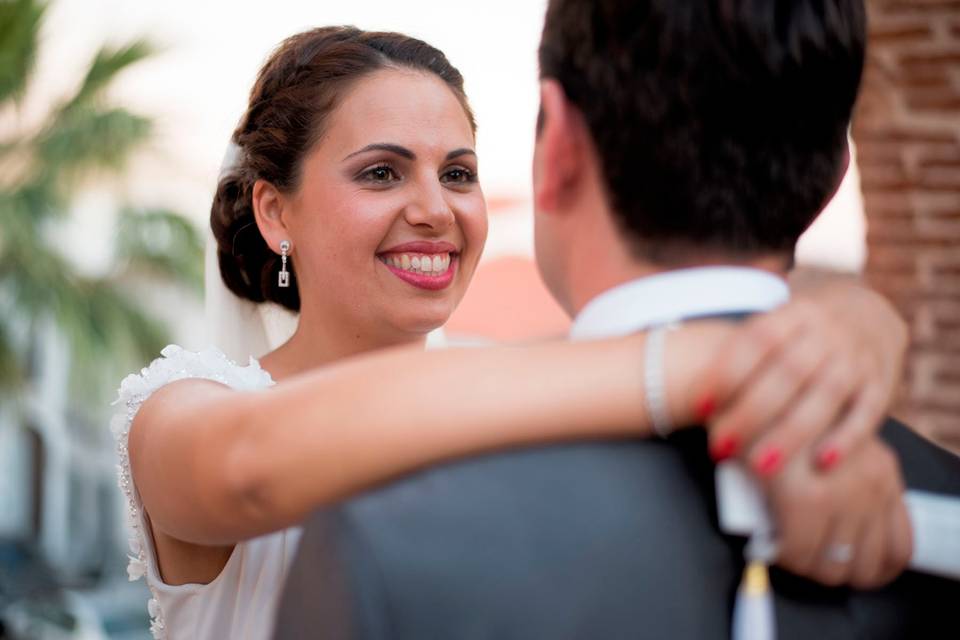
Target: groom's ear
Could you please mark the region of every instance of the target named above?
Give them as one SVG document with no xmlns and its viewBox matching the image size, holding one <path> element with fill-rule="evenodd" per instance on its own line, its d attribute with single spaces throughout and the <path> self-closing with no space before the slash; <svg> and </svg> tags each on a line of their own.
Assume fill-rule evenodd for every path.
<svg viewBox="0 0 960 640">
<path fill-rule="evenodd" d="M 255 182 L 252 192 L 252 202 L 255 220 L 261 234 L 270 248 L 280 254 L 280 242 L 291 239 L 286 227 L 283 214 L 284 204 L 284 199 L 281 193 L 270 183 L 262 179 Z"/>
<path fill-rule="evenodd" d="M 577 108 L 568 99 L 560 83 L 548 78 L 541 81 L 540 91 L 541 103 L 537 124 L 537 135 L 534 160 L 534 194 L 537 210 L 549 212 L 557 211 L 570 196 L 583 172 L 583 163 L 587 157 L 584 153 L 587 133 L 583 117 Z"/>
</svg>

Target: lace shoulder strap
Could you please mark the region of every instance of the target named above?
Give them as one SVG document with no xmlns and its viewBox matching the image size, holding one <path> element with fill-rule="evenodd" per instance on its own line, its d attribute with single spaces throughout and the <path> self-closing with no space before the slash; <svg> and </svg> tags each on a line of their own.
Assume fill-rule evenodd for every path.
<svg viewBox="0 0 960 640">
<path fill-rule="evenodd" d="M 228 359 L 221 351 L 212 348 L 197 352 L 191 352 L 171 344 L 161 351 L 161 355 L 139 373 L 127 376 L 121 383 L 115 405 L 120 405 L 111 421 L 110 427 L 116 441 L 118 484 L 127 501 L 127 520 L 130 532 L 128 574 L 131 581 L 144 577 L 148 571 L 148 560 L 152 554 L 148 552 L 149 541 L 145 535 L 146 524 L 142 517 L 141 501 L 132 479 L 127 445 L 130 427 L 141 406 L 152 393 L 169 383 L 187 378 L 206 379 L 219 382 L 237 390 L 252 390 L 263 389 L 273 385 L 271 376 L 251 357 L 248 366 L 240 366 Z M 152 619 L 151 630 L 155 638 L 166 638 L 164 619 L 155 595 L 147 605 Z"/>
<path fill-rule="evenodd" d="M 153 361 L 138 374 L 129 374 L 121 383 L 115 404 L 123 404 L 127 407 L 140 405 L 155 391 L 165 385 L 177 380 L 189 378 L 199 378 L 217 381 L 239 390 L 250 390 L 268 387 L 273 383 L 269 374 L 261 368 L 256 360 L 251 357 L 248 366 L 240 366 L 230 360 L 219 350 L 211 348 L 198 352 L 187 351 L 176 345 L 169 345 L 161 351 L 161 356 Z"/>
</svg>

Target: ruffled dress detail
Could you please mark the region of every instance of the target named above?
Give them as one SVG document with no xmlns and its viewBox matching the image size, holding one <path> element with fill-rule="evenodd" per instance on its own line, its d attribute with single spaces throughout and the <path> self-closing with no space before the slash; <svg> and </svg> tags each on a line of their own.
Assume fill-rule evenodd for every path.
<svg viewBox="0 0 960 640">
<path fill-rule="evenodd" d="M 110 426 L 115 439 L 119 462 L 117 466 L 119 486 L 127 501 L 127 520 L 130 532 L 128 574 L 130 580 L 134 581 L 154 573 L 156 580 L 146 579 L 153 597 L 148 601 L 148 611 L 151 618 L 151 632 L 156 640 L 166 640 L 171 638 L 158 591 L 159 571 L 150 572 L 150 563 L 155 562 L 140 498 L 132 479 L 128 451 L 128 437 L 132 422 L 143 403 L 158 389 L 174 381 L 190 378 L 211 380 L 240 391 L 264 390 L 275 383 L 253 357 L 247 366 L 240 366 L 231 361 L 221 352 L 213 348 L 198 352 L 191 352 L 173 344 L 162 349 L 161 356 L 138 374 L 130 374 L 121 383 L 117 399 L 113 404 L 120 407 L 112 419 Z M 290 549 L 284 549 L 284 558 L 277 558 L 278 563 L 287 560 L 292 553 Z"/>
</svg>

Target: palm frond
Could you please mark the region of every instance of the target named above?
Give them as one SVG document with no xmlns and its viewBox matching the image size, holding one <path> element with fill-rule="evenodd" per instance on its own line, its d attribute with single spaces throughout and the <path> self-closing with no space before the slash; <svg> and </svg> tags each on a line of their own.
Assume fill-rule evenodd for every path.
<svg viewBox="0 0 960 640">
<path fill-rule="evenodd" d="M 0 282 L 11 297 L 12 306 L 19 313 L 29 317 L 40 318 L 54 316 L 62 305 L 69 305 L 74 303 L 76 289 L 76 277 L 72 268 L 61 257 L 49 247 L 27 236 L 23 241 L 6 246 L 0 261 Z"/>
<path fill-rule="evenodd" d="M 91 394 L 101 395 L 120 378 L 122 374 L 154 358 L 169 341 L 168 333 L 163 324 L 149 316 L 126 295 L 110 283 L 99 280 L 80 283 L 78 298 L 70 305 L 63 305 L 57 322 L 68 338 L 72 354 L 72 385 L 77 392 L 87 396 Z"/>
<path fill-rule="evenodd" d="M 60 256 L 44 245 L 7 251 L 0 262 L 0 267 L 9 261 L 18 266 L 16 270 L 0 268 L 0 289 L 11 301 L 9 308 L 28 318 L 52 318 L 59 330 L 66 338 L 71 351 L 72 378 L 81 397 L 102 392 L 104 383 L 116 381 L 121 373 L 154 357 L 168 341 L 168 332 L 161 322 L 153 319 L 110 280 L 79 277 Z M 0 311 L 0 323 L 6 322 Z"/>
<path fill-rule="evenodd" d="M 68 112 L 85 106 L 113 81 L 116 75 L 128 67 L 152 55 L 155 51 L 154 46 L 145 40 L 137 40 L 120 47 L 104 47 L 100 49 L 94 58 L 83 81 L 74 96 L 63 105 L 60 112 Z"/>
<path fill-rule="evenodd" d="M 117 171 L 124 167 L 133 151 L 150 137 L 152 130 L 152 123 L 150 119 L 121 108 L 84 107 L 73 110 L 53 122 L 37 141 L 36 162 L 41 171 L 34 181 L 54 180 L 61 186 L 85 172 L 94 169 L 105 169 Z"/>
<path fill-rule="evenodd" d="M 0 394 L 11 391 L 15 392 L 21 388 L 24 379 L 22 363 L 7 332 L 7 322 L 0 322 Z"/>
<path fill-rule="evenodd" d="M 0 392 L 8 393 L 33 374 L 25 368 L 20 342 L 32 344 L 36 337 L 20 337 L 17 329 L 53 320 L 71 350 L 71 378 L 78 404 L 93 407 L 103 406 L 104 383 L 114 384 L 122 373 L 154 357 L 169 339 L 164 325 L 150 316 L 118 282 L 115 272 L 105 279 L 83 276 L 57 251 L 46 231 L 57 216 L 67 214 L 75 180 L 97 171 L 121 172 L 139 146 L 148 140 L 152 132 L 152 120 L 126 109 L 115 107 L 102 98 L 119 73 L 152 54 L 155 49 L 143 39 L 118 47 L 103 47 L 97 52 L 75 92 L 50 111 L 47 121 L 38 130 L 5 132 L 0 145 L 0 303 Z M 202 242 L 199 233 L 188 221 L 167 210 L 128 210 L 121 214 L 117 247 L 118 271 L 148 268 L 153 272 L 200 290 L 202 278 Z M 0 0 L 0 109 L 28 91 L 39 42 L 38 36 L 48 0 Z"/>
<path fill-rule="evenodd" d="M 23 94 L 27 86 L 36 59 L 40 26 L 48 3 L 35 0 L 5 0 L 0 3 L 0 79 L 0 104 L 10 100 L 18 100 Z"/>
<path fill-rule="evenodd" d="M 182 216 L 172 211 L 159 209 L 145 210 L 124 209 L 120 214 L 116 251 L 119 264 L 129 270 L 143 270 L 161 275 L 175 282 L 186 284 L 198 293 L 202 292 L 203 282 L 203 239 L 194 225 Z"/>
</svg>

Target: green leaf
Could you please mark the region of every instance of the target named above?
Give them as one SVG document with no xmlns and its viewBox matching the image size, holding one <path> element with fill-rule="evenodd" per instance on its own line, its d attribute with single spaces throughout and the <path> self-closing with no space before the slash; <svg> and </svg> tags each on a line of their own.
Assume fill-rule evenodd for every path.
<svg viewBox="0 0 960 640">
<path fill-rule="evenodd" d="M 52 180 L 60 187 L 68 186 L 71 181 L 93 169 L 104 169 L 119 171 L 124 167 L 133 151 L 150 137 L 152 130 L 152 120 L 120 108 L 103 108 L 89 107 L 76 109 L 64 114 L 45 131 L 37 142 L 36 160 L 42 172 L 34 180 Z"/>
<path fill-rule="evenodd" d="M 91 64 L 84 79 L 75 95 L 61 108 L 64 113 L 78 108 L 82 108 L 98 96 L 101 91 L 109 85 L 116 75 L 128 67 L 152 55 L 155 51 L 154 47 L 146 40 L 137 40 L 121 47 L 104 47 L 99 50 Z"/>
<path fill-rule="evenodd" d="M 161 275 L 176 282 L 186 284 L 198 293 L 203 293 L 204 247 L 202 236 L 193 224 L 184 217 L 172 211 L 159 209 L 142 211 L 128 208 L 120 213 L 116 252 L 119 262 L 129 270 L 143 270 Z"/>
<path fill-rule="evenodd" d="M 169 341 L 168 333 L 162 323 L 150 317 L 125 294 L 111 283 L 101 280 L 80 282 L 73 300 L 61 306 L 56 318 L 58 325 L 68 338 L 72 355 L 72 385 L 76 391 L 86 397 L 99 396 L 105 401 L 104 393 L 125 373 L 147 361 L 152 360 Z"/>
<path fill-rule="evenodd" d="M 10 100 L 18 100 L 23 94 L 27 86 L 36 59 L 40 26 L 48 3 L 34 0 L 1 0 L 0 5 L 0 60 L 0 104 Z"/>
<path fill-rule="evenodd" d="M 6 329 L 7 322 L 0 322 L 0 394 L 10 391 L 16 392 L 22 387 L 23 379 L 23 366 L 21 361 L 13 347 Z"/>
<path fill-rule="evenodd" d="M 105 384 L 114 384 L 123 373 L 153 358 L 168 341 L 168 335 L 162 323 L 149 317 L 132 299 L 108 280 L 79 277 L 62 258 L 41 246 L 34 251 L 28 264 L 20 260 L 20 268 L 14 272 L 5 269 L 0 285 L 3 293 L 9 293 L 12 302 L 11 309 L 21 316 L 35 319 L 52 318 L 59 330 L 66 338 L 71 350 L 71 377 L 80 396 L 89 399 L 105 390 Z"/>
</svg>

